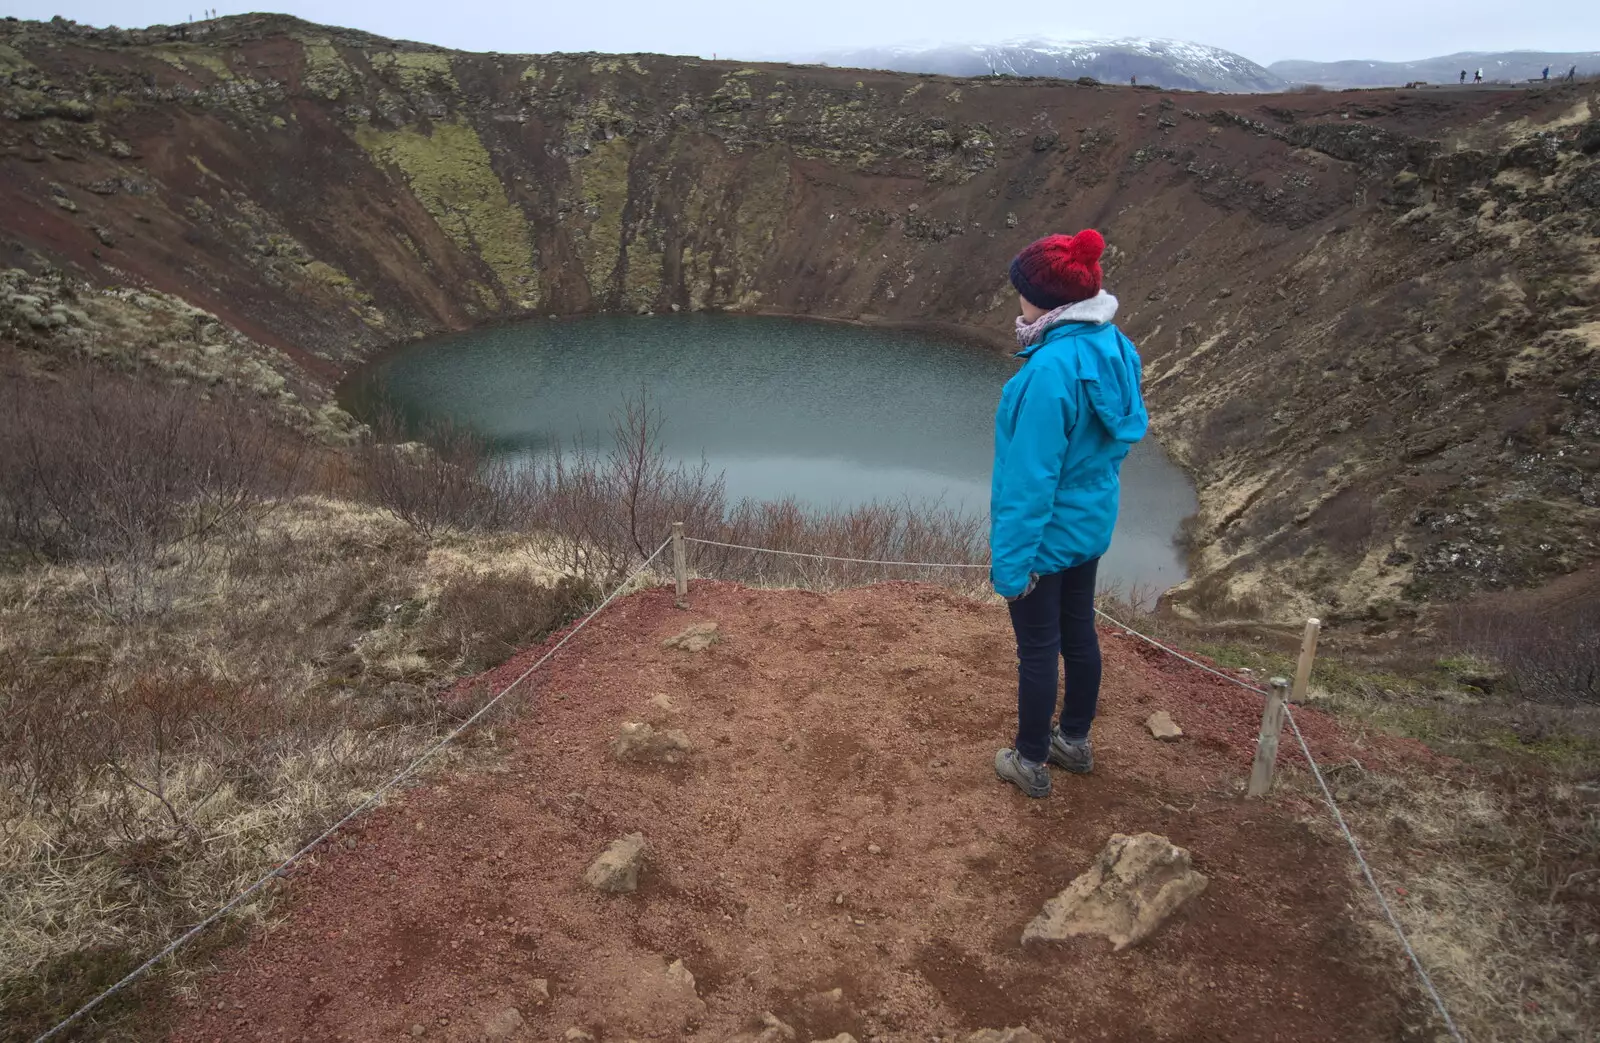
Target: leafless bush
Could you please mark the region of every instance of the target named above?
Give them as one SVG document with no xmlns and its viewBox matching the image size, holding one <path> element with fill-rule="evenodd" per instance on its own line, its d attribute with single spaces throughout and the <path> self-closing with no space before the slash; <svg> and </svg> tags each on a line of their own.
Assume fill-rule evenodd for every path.
<svg viewBox="0 0 1600 1043">
<path fill-rule="evenodd" d="M 917 580 L 953 586 L 980 586 L 987 582 L 985 520 L 938 503 L 875 503 L 842 510 L 811 509 L 790 498 L 778 501 L 741 501 L 722 522 L 707 529 L 688 529 L 691 537 L 790 553 L 770 554 L 699 544 L 692 545 L 691 566 L 702 575 L 750 583 L 830 587 L 889 580 Z M 919 563 L 888 566 L 873 563 L 888 561 Z M 979 565 L 975 568 L 948 568 L 943 565 Z M 859 560 L 832 561 L 806 555 Z"/>
<path fill-rule="evenodd" d="M 690 530 L 710 531 L 720 524 L 725 508 L 724 481 L 704 461 L 697 465 L 670 463 L 661 445 L 662 416 L 643 391 L 627 399 L 615 420 L 612 449 L 604 454 L 581 446 L 558 451 L 524 472 L 540 525 L 556 539 L 554 549 L 562 569 L 604 583 L 616 580 L 659 547 L 674 521 L 682 521 Z"/>
<path fill-rule="evenodd" d="M 418 442 L 405 441 L 404 422 L 393 408 L 384 408 L 357 449 L 357 471 L 372 500 L 393 513 L 425 539 L 434 539 L 444 528 L 466 531 L 501 528 L 522 521 L 522 488 L 509 463 L 492 455 L 483 439 L 467 429 L 447 421 L 433 422 L 422 431 Z"/>
<path fill-rule="evenodd" d="M 644 391 L 627 398 L 615 418 L 610 450 L 562 447 L 516 471 L 490 460 L 482 441 L 447 426 L 426 435 L 431 451 L 384 444 L 400 430 L 392 414 L 379 420 L 373 440 L 363 447 L 361 470 L 373 499 L 427 537 L 444 525 L 465 530 L 502 528 L 529 529 L 548 541 L 545 548 L 557 570 L 608 587 L 659 548 L 674 522 L 682 521 L 691 537 L 812 555 L 933 563 L 921 568 L 832 562 L 695 545 L 694 562 L 703 573 L 728 579 L 762 583 L 835 585 L 891 579 L 917 579 L 958 583 L 984 577 L 981 569 L 952 570 L 932 564 L 983 564 L 983 520 L 936 503 L 878 503 L 841 510 L 812 509 L 794 500 L 727 502 L 723 478 L 706 464 L 674 463 L 662 446 L 663 416 Z"/>
<path fill-rule="evenodd" d="M 423 643 L 433 659 L 456 663 L 461 671 L 474 674 L 504 661 L 516 650 L 575 619 L 598 600 L 594 584 L 569 575 L 550 585 L 523 575 L 474 575 L 457 580 L 443 590 L 423 631 Z"/>
<path fill-rule="evenodd" d="M 1600 703 L 1600 601 L 1591 598 L 1554 613 L 1540 613 L 1509 602 L 1462 611 L 1455 620 L 1455 643 L 1463 649 L 1489 659 L 1505 670 L 1509 685 L 1524 698 L 1554 703 Z"/>
<path fill-rule="evenodd" d="M 233 396 L 206 401 L 190 387 L 164 386 L 81 367 L 54 381 L 8 380 L 0 410 L 0 534 L 45 560 L 78 562 L 91 572 L 91 592 L 106 610 L 120 618 L 142 618 L 165 607 L 156 578 L 224 528 L 253 526 L 300 482 L 304 442 L 270 419 L 259 405 Z"/>
</svg>

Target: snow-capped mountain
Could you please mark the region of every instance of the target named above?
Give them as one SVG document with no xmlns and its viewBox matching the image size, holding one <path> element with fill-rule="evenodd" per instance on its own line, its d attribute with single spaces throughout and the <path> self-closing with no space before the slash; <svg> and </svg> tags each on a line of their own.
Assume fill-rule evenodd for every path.
<svg viewBox="0 0 1600 1043">
<path fill-rule="evenodd" d="M 1108 83 L 1128 83 L 1136 78 L 1139 83 L 1170 88 L 1239 93 L 1283 90 L 1285 82 L 1267 69 L 1235 53 L 1206 45 L 1174 40 L 1142 38 L 1067 41 L 1031 38 L 992 44 L 950 44 L 872 48 L 793 58 L 841 66 L 966 76 L 999 75 L 1075 78 L 1086 76 Z"/>
</svg>

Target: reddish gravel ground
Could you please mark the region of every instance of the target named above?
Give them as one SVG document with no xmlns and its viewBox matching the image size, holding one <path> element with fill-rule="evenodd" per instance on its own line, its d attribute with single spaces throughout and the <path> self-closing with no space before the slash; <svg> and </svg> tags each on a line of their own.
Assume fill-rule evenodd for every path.
<svg viewBox="0 0 1600 1043">
<path fill-rule="evenodd" d="M 1031 802 L 992 777 L 992 756 L 1014 727 L 1014 653 L 1003 608 L 915 585 L 886 585 L 830 595 L 696 583 L 687 613 L 658 589 L 616 603 L 538 674 L 510 725 L 516 743 L 500 769 L 423 786 L 365 821 L 352 848 L 336 842 L 295 875 L 282 922 L 229 954 L 170 1032 L 171 1041 L 558 1040 L 575 1025 L 601 1039 L 726 1040 L 772 1011 L 798 1029 L 800 1043 L 849 1031 L 862 1040 L 919 1041 L 990 1027 L 1026 1025 L 1052 1041 L 1371 1041 L 1404 1039 L 1405 982 L 1362 925 L 1346 850 L 1309 823 L 1324 811 L 1290 785 L 1267 803 L 1240 799 L 1261 709 L 1257 697 L 1124 637 L 1103 633 L 1107 670 L 1093 777 L 1058 776 L 1051 799 Z M 1112 833 L 1150 830 L 1188 848 L 1211 886 L 1143 945 L 1115 955 L 1101 939 L 1022 948 L 1019 933 L 1045 900 L 1085 869 Z M 619 766 L 609 749 L 623 721 L 684 729 L 697 748 L 682 767 Z M 647 836 L 651 859 L 636 894 L 607 896 L 584 886 L 583 869 L 615 837 L 637 831 Z M 1348 735 L 1315 710 L 1297 714 L 1319 758 L 1379 764 L 1426 755 L 1409 743 Z M 681 959 L 697 981 L 704 1010 L 666 1003 L 660 990 L 662 962 Z M 722 641 L 702 653 L 663 648 L 662 640 L 707 619 L 720 624 Z M 1156 743 L 1140 726 L 1154 709 L 1167 709 L 1187 733 L 1177 744 Z M 505 683 L 539 653 L 530 649 L 479 682 Z M 1282 770 L 1294 772 L 1297 753 L 1286 741 Z M 807 998 L 836 987 L 842 1004 Z"/>
</svg>

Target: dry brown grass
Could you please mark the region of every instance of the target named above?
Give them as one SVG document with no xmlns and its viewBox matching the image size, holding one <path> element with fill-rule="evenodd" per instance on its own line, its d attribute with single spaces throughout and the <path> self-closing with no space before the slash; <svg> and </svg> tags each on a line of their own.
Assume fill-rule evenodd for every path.
<svg viewBox="0 0 1600 1043">
<path fill-rule="evenodd" d="M 569 619 L 593 598 L 583 581 L 549 582 L 549 569 L 530 551 L 518 557 L 494 538 L 457 534 L 431 547 L 384 511 L 345 502 L 306 496 L 287 503 L 257 528 L 229 531 L 160 577 L 172 599 L 158 621 L 134 623 L 107 616 L 92 594 L 94 579 L 77 563 L 35 566 L 0 574 L 0 967 L 0 1009 L 7 1010 L 5 1039 L 29 1036 L 230 897 L 408 761 L 463 712 L 437 697 L 454 678 L 501 661 L 515 648 Z M 476 731 L 454 760 L 496 739 L 492 726 Z M 245 910 L 245 922 L 267 915 L 269 902 Z M 481 559 L 498 563 L 493 577 L 470 567 Z"/>
<path fill-rule="evenodd" d="M 1499 666 L 1479 657 L 1430 658 L 1416 650 L 1349 659 L 1349 645 L 1334 635 L 1334 645 L 1319 658 L 1311 687 L 1319 708 L 1341 717 L 1353 732 L 1371 729 L 1418 739 L 1448 759 L 1382 771 L 1355 759 L 1321 766 L 1387 897 L 1459 1026 L 1474 1043 L 1560 1043 L 1593 1038 L 1600 1011 L 1600 805 L 1582 786 L 1600 778 L 1600 708 L 1571 700 L 1537 701 L 1518 693 Z M 1252 666 L 1262 676 L 1292 671 L 1295 635 L 1271 633 L 1259 644 L 1236 632 L 1207 641 L 1207 629 L 1171 619 L 1172 639 L 1206 651 L 1228 666 Z M 1318 805 L 1307 823 L 1334 838 L 1335 826 L 1292 738 L 1286 736 L 1279 760 L 1284 780 Z M 1375 901 L 1364 897 L 1360 908 L 1373 937 L 1375 958 L 1392 959 L 1397 982 L 1413 980 Z M 1351 861 L 1352 884 L 1358 893 L 1371 894 Z M 1416 1010 L 1430 1006 L 1418 987 Z M 1434 1039 L 1441 1025 L 1416 1038 Z"/>
<path fill-rule="evenodd" d="M 1362 842 L 1388 900 L 1459 1027 L 1473 1043 L 1558 1043 L 1593 1038 L 1600 994 L 1600 809 L 1582 799 L 1571 783 L 1526 776 L 1514 771 L 1471 775 L 1415 771 L 1396 778 L 1350 763 L 1323 766 L 1353 830 Z M 1393 933 L 1374 900 L 1362 902 L 1376 949 L 1394 955 Z M 1290 772 L 1309 793 L 1314 785 L 1297 767 Z M 1411 981 L 1412 969 L 1396 961 L 1397 980 Z M 1317 816 L 1314 827 L 1332 834 L 1331 818 Z M 1371 894 L 1352 864 L 1353 887 Z M 1418 1010 L 1429 1006 L 1418 990 Z"/>
</svg>

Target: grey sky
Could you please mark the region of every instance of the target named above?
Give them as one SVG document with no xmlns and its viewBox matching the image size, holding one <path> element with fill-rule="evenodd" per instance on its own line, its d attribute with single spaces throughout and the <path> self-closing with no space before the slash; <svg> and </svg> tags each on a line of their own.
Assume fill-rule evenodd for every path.
<svg viewBox="0 0 1600 1043">
<path fill-rule="evenodd" d="M 1405 60 L 1468 50 L 1600 50 L 1600 4 L 1591 0 L 1538 0 L 1514 4 L 1506 0 L 1324 0 L 1310 4 L 1288 0 L 1270 4 L 1241 0 L 1142 0 L 1137 4 L 994 3 L 982 0 L 795 0 L 779 4 L 722 0 L 542 0 L 521 4 L 480 0 L 346 0 L 281 0 L 274 8 L 314 21 L 355 27 L 384 35 L 467 49 L 508 52 L 637 51 L 748 57 L 918 41 L 989 42 L 1017 36 L 1161 36 L 1221 46 L 1264 64 L 1285 58 Z M 44 20 L 56 14 L 91 24 L 132 26 L 179 22 L 202 11 L 181 0 L 6 0 L 0 12 Z M 238 10 L 219 5 L 222 15 Z"/>
</svg>

